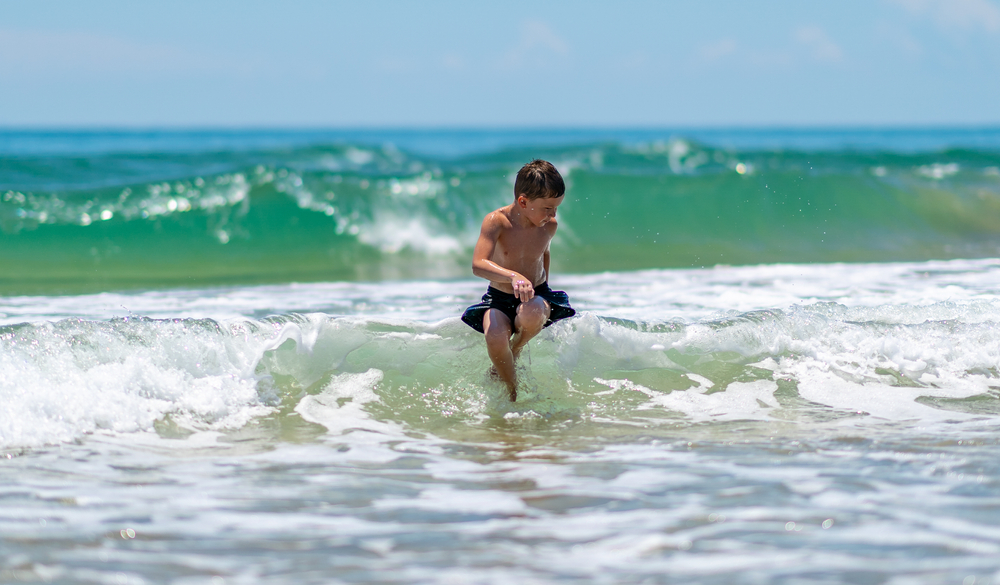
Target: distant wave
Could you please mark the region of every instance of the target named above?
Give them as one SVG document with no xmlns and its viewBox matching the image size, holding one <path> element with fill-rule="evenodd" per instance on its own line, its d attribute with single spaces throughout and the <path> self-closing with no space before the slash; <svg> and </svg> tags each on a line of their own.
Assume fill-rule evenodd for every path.
<svg viewBox="0 0 1000 585">
<path fill-rule="evenodd" d="M 234 282 L 441 277 L 464 275 L 483 214 L 512 199 L 512 177 L 521 164 L 537 156 L 551 159 L 567 177 L 569 198 L 560 209 L 560 232 L 553 246 L 554 269 L 566 272 L 780 262 L 889 261 L 1000 256 L 1000 152 L 988 149 L 958 149 L 920 153 L 891 150 L 743 150 L 709 147 L 688 139 L 640 143 L 600 142 L 567 146 L 524 146 L 460 157 L 435 156 L 358 143 L 247 150 L 8 155 L 0 156 L 0 292 L 50 292 Z"/>
</svg>

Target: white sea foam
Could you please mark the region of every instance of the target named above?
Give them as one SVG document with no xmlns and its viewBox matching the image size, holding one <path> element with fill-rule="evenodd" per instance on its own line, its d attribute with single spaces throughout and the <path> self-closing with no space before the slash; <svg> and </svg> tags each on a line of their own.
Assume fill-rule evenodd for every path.
<svg viewBox="0 0 1000 585">
<path fill-rule="evenodd" d="M 787 408 L 809 409 L 777 392 L 781 384 L 814 407 L 886 421 L 946 422 L 992 419 L 1000 380 L 1000 261 L 984 260 L 869 266 L 768 266 L 563 277 L 556 285 L 568 289 L 581 316 L 546 329 L 528 349 L 520 402 L 508 405 L 484 375 L 488 364 L 482 338 L 455 317 L 480 294 L 481 282 L 339 283 L 60 297 L 20 297 L 1 300 L 6 322 L 30 322 L 0 328 L 1 444 L 27 446 L 75 440 L 89 433 L 149 431 L 161 420 L 194 431 L 237 429 L 284 404 L 295 408 L 304 419 L 324 425 L 334 435 L 358 427 L 398 437 L 456 416 L 470 424 L 497 416 L 522 425 L 539 418 L 589 417 L 628 426 L 652 412 L 668 413 L 667 421 L 699 422 L 788 418 Z M 108 318 L 124 305 L 131 311 L 183 319 Z M 373 416 L 376 405 L 402 417 Z M 251 319 L 273 311 L 287 315 L 266 320 Z M 85 318 L 47 321 L 76 312 Z"/>
<path fill-rule="evenodd" d="M 71 440 L 96 431 L 129 432 L 148 430 L 169 414 L 177 425 L 198 429 L 237 428 L 273 409 L 259 400 L 253 367 L 260 354 L 262 344 L 249 336 L 224 335 L 208 324 L 196 322 L 149 321 L 99 323 L 69 320 L 8 331 L 0 339 L 0 371 L 4 372 L 0 385 L 4 414 L 0 419 L 0 444 L 18 446 L 29 446 Z"/>
<path fill-rule="evenodd" d="M 350 430 L 361 430 L 379 432 L 389 432 L 397 435 L 401 434 L 398 425 L 373 420 L 365 410 L 365 405 L 379 400 L 374 390 L 384 377 L 382 372 L 374 368 L 359 374 L 345 373 L 335 376 L 320 394 L 303 398 L 295 409 L 304 419 L 327 427 L 331 433 L 340 434 Z"/>
<path fill-rule="evenodd" d="M 657 392 L 626 380 L 602 380 L 598 378 L 594 380 L 616 390 L 621 389 L 637 390 L 650 396 L 650 400 L 639 408 L 646 409 L 658 407 L 685 414 L 692 422 L 738 420 L 769 420 L 768 411 L 779 406 L 775 400 L 773 394 L 777 387 L 773 381 L 761 380 L 747 383 L 737 382 L 729 384 L 725 392 L 705 394 L 706 386 L 673 392 L 668 394 Z"/>
<path fill-rule="evenodd" d="M 395 253 L 407 249 L 431 255 L 457 254 L 463 251 L 462 241 L 473 241 L 476 237 L 472 234 L 464 234 L 459 237 L 446 234 L 444 230 L 436 229 L 432 226 L 428 226 L 429 218 L 400 217 L 390 212 L 379 212 L 372 224 L 359 232 L 358 239 L 362 242 L 377 248 L 386 253 Z"/>
<path fill-rule="evenodd" d="M 743 312 L 825 302 L 833 302 L 849 307 L 882 307 L 891 312 L 938 303 L 961 303 L 1000 300 L 1000 260 L 986 259 L 903 263 L 856 264 L 791 264 L 736 267 L 720 266 L 711 269 L 657 270 L 558 277 L 558 288 L 567 288 L 575 304 L 604 315 L 647 322 L 654 321 L 701 319 L 726 312 Z"/>
<path fill-rule="evenodd" d="M 830 301 L 851 308 L 881 308 L 880 317 L 905 317 L 911 309 L 939 303 L 940 310 L 952 303 L 962 312 L 969 303 L 1000 301 L 1000 260 L 986 259 L 901 263 L 857 264 L 792 264 L 604 273 L 587 275 L 553 275 L 552 287 L 567 290 L 576 309 L 619 318 L 647 322 L 699 320 L 731 312 L 743 312 Z M 0 297 L 0 325 L 67 318 L 106 319 L 134 314 L 157 318 L 207 318 L 256 317 L 294 312 L 323 312 L 335 315 L 353 315 L 438 321 L 459 314 L 466 305 L 477 302 L 487 284 L 480 279 L 449 281 L 300 283 L 65 296 L 28 296 Z"/>
</svg>

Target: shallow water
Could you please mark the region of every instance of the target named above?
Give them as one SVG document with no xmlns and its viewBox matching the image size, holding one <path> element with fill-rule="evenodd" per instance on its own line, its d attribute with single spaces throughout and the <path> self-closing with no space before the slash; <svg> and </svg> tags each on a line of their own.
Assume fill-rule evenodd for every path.
<svg viewBox="0 0 1000 585">
<path fill-rule="evenodd" d="M 998 477 L 995 426 L 953 433 L 896 428 L 888 432 L 801 433 L 782 425 L 734 424 L 689 431 L 630 433 L 628 439 L 593 436 L 588 443 L 555 439 L 555 424 L 497 425 L 464 442 L 386 437 L 368 430 L 301 443 L 286 434 L 282 442 L 244 437 L 220 444 L 189 439 L 186 445 L 103 438 L 17 457 L 6 466 L 3 517 L 5 578 L 82 582 L 372 582 L 788 582 L 961 582 L 974 575 L 979 583 L 996 579 L 998 548 L 996 493 Z"/>
<path fill-rule="evenodd" d="M 514 405 L 484 376 L 488 363 L 481 338 L 456 317 L 483 292 L 476 280 L 267 285 L 0 299 L 0 396 L 0 580 L 87 583 L 510 583 L 988 583 L 1000 581 L 1000 374 L 1000 261 L 956 260 L 945 262 L 755 266 L 558 276 L 553 284 L 568 291 L 581 316 L 552 326 L 531 343 L 522 371 L 526 387 Z"/>
</svg>

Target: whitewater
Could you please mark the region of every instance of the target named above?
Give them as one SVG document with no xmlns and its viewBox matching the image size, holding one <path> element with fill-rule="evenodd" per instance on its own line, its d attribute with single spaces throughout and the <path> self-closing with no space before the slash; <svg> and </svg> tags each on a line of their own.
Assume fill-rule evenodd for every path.
<svg viewBox="0 0 1000 585">
<path fill-rule="evenodd" d="M 0 298 L 0 582 L 105 583 L 1000 583 L 1000 275 L 993 210 L 1000 198 L 996 131 L 853 132 L 704 131 L 683 136 L 588 132 L 273 134 L 0 134 L 3 288 Z M 483 338 L 457 318 L 486 288 L 465 268 L 476 214 L 506 197 L 507 175 L 531 151 L 559 160 L 570 187 L 553 252 L 552 286 L 567 291 L 579 315 L 545 329 L 529 346 L 520 365 L 524 388 L 514 404 L 490 377 Z M 246 254 L 271 251 L 254 263 Z"/>
</svg>

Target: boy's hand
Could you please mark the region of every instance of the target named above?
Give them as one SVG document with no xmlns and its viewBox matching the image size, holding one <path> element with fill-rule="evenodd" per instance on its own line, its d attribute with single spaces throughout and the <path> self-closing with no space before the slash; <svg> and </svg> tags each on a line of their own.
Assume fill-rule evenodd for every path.
<svg viewBox="0 0 1000 585">
<path fill-rule="evenodd" d="M 516 274 L 511 277 L 511 284 L 513 288 L 515 297 L 516 297 L 522 302 L 530 301 L 534 296 L 534 290 L 531 281 L 518 274 Z"/>
</svg>

